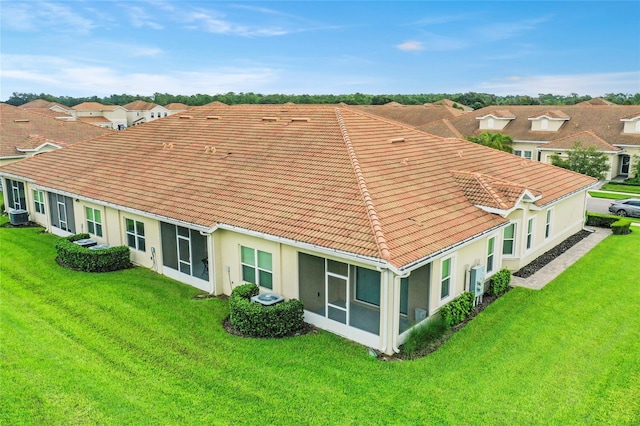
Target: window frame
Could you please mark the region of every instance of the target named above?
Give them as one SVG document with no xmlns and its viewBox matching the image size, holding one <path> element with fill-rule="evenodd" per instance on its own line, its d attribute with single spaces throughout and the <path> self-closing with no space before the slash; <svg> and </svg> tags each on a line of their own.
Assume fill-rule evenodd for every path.
<svg viewBox="0 0 640 426">
<path fill-rule="evenodd" d="M 532 250 L 533 246 L 535 230 L 535 217 L 530 217 L 527 221 L 527 228 L 525 243 L 525 247 L 526 251 Z"/>
<path fill-rule="evenodd" d="M 240 252 L 241 278 L 243 282 L 250 282 L 266 289 L 273 290 L 273 257 L 272 253 L 246 246 L 240 245 Z M 243 249 L 250 250 L 253 252 L 253 264 L 246 263 L 243 258 Z M 264 265 L 260 266 L 260 254 L 268 255 L 271 269 L 267 269 Z M 245 278 L 245 267 L 253 269 L 253 274 L 255 278 L 254 282 Z M 261 272 L 270 276 L 270 286 L 264 285 L 262 281 Z"/>
<path fill-rule="evenodd" d="M 487 238 L 487 245 L 486 268 L 486 273 L 487 275 L 495 271 L 496 251 L 496 236 L 494 235 Z M 493 244 L 490 242 L 493 241 Z M 490 267 L 491 264 L 491 269 Z"/>
<path fill-rule="evenodd" d="M 455 285 L 454 276 L 454 262 L 455 256 L 451 255 L 440 260 L 440 267 L 439 272 L 440 274 L 438 282 L 440 283 L 439 290 L 439 298 L 441 305 L 447 302 L 453 298 Z M 443 285 L 445 281 L 448 281 L 447 288 L 447 294 L 443 296 Z M 444 266 L 445 262 L 448 262 L 448 269 L 446 277 L 445 275 Z"/>
<path fill-rule="evenodd" d="M 92 207 L 85 206 L 85 218 L 87 225 L 87 232 L 92 235 L 98 236 L 99 237 L 103 237 L 102 211 L 101 210 L 92 208 Z M 96 220 L 96 213 L 98 214 L 100 220 Z M 89 212 L 91 212 L 91 219 L 89 216 Z"/>
<path fill-rule="evenodd" d="M 553 209 L 551 208 L 546 211 L 545 222 L 545 240 L 549 238 L 550 238 L 551 234 L 552 227 Z"/>
<path fill-rule="evenodd" d="M 503 229 L 502 236 L 502 253 L 503 257 L 512 258 L 516 257 L 517 234 L 518 230 L 518 222 L 510 222 L 510 224 Z M 507 240 L 512 241 L 511 250 L 510 254 L 505 252 L 505 248 L 506 244 L 505 243 Z M 504 233 L 513 226 L 513 234 L 511 238 L 507 239 Z"/>
<path fill-rule="evenodd" d="M 125 230 L 127 239 L 127 243 L 128 247 L 132 248 L 138 251 L 146 252 L 146 239 L 144 227 L 144 222 L 138 221 L 134 219 L 125 218 Z M 133 223 L 133 231 L 130 231 L 129 223 Z M 131 243 L 130 238 L 133 238 L 134 244 Z"/>
<path fill-rule="evenodd" d="M 33 191 L 34 201 L 34 208 L 36 213 L 45 214 L 46 214 L 45 207 L 45 195 L 44 191 L 42 191 L 34 189 Z"/>
</svg>

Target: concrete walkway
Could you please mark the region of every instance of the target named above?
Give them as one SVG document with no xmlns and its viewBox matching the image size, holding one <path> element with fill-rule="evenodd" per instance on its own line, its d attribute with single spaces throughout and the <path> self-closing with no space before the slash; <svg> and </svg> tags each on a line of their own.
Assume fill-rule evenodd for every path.
<svg viewBox="0 0 640 426">
<path fill-rule="evenodd" d="M 584 255 L 604 239 L 611 234 L 611 230 L 606 228 L 591 227 L 584 228 L 594 233 L 586 237 L 529 277 L 527 278 L 512 276 L 511 286 L 518 286 L 537 290 L 541 289 Z"/>
</svg>

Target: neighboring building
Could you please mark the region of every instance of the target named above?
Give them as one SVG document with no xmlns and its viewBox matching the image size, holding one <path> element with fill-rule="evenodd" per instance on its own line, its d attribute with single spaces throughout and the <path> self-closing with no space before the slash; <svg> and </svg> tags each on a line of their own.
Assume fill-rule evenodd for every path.
<svg viewBox="0 0 640 426">
<path fill-rule="evenodd" d="M 630 163 L 634 155 L 640 155 L 640 105 L 614 105 L 603 100 L 593 100 L 570 106 L 527 106 L 487 107 L 450 119 L 445 119 L 417 127 L 421 130 L 444 137 L 477 135 L 483 132 L 499 132 L 509 136 L 513 139 L 514 154 L 529 159 L 550 162 L 550 155 L 554 152 L 562 153 L 569 149 L 578 141 L 586 142 L 591 146 L 596 146 L 609 157 L 609 169 L 605 178 L 610 179 L 617 177 L 631 177 Z M 554 149 L 561 146 L 560 150 Z"/>
<path fill-rule="evenodd" d="M 422 105 L 405 105 L 395 102 L 391 102 L 384 105 L 357 105 L 353 107 L 385 118 L 405 123 L 417 127 L 436 121 L 444 119 L 453 119 L 473 110 L 446 99 L 442 100 L 434 103 L 429 103 Z"/>
<path fill-rule="evenodd" d="M 165 108 L 170 111 L 172 112 L 168 115 L 170 115 L 188 110 L 190 107 L 187 105 L 183 103 L 172 103 L 165 105 Z"/>
<path fill-rule="evenodd" d="M 441 307 L 468 289 L 472 272 L 487 279 L 502 268 L 518 269 L 583 228 L 586 191 L 598 182 L 594 179 L 540 162 L 526 160 L 460 139 L 443 139 L 351 107 L 326 105 L 247 105 L 201 107 L 35 158 L 0 167 L 7 209 L 26 208 L 32 220 L 59 236 L 88 231 L 98 243 L 130 246 L 133 262 L 212 294 L 228 294 L 242 282 L 256 282 L 262 291 L 302 300 L 307 322 L 388 354 L 398 350 L 413 325 L 436 314 Z"/>
<path fill-rule="evenodd" d="M 76 119 L 96 126 L 109 128 L 119 130 L 124 130 L 127 126 L 127 110 L 121 106 L 115 105 L 104 105 L 97 102 L 86 102 L 73 106 L 72 108 L 75 112 Z"/>
<path fill-rule="evenodd" d="M 71 108 L 56 102 L 48 101 L 41 99 L 37 99 L 19 106 L 19 108 L 27 109 L 27 110 L 45 115 L 62 120 L 68 120 L 70 121 L 75 120 L 75 112 Z"/>
<path fill-rule="evenodd" d="M 5 103 L 0 103 L 0 165 L 6 164 L 71 145 L 71 144 L 111 133 L 109 130 L 97 128 L 83 123 L 68 121 L 62 121 L 48 115 L 44 115 L 29 109 L 16 107 Z"/>
<path fill-rule="evenodd" d="M 164 107 L 154 103 L 146 102 L 141 100 L 137 100 L 124 105 L 123 106 L 127 111 L 127 126 L 134 126 L 155 120 L 161 118 L 166 117 L 174 113 L 174 112 Z"/>
</svg>

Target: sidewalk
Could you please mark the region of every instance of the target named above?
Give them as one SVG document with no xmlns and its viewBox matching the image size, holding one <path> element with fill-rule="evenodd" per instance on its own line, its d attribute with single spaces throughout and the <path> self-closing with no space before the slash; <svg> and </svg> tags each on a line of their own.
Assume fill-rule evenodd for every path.
<svg viewBox="0 0 640 426">
<path fill-rule="evenodd" d="M 584 255 L 604 239 L 612 233 L 610 229 L 594 227 L 588 227 L 584 229 L 595 231 L 594 233 L 583 239 L 561 255 L 527 278 L 512 276 L 511 286 L 515 286 L 538 290 L 541 289 Z"/>
</svg>

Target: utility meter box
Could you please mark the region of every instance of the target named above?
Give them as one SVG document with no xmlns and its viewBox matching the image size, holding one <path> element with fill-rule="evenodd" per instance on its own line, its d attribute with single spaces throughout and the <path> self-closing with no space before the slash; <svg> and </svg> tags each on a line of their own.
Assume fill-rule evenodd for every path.
<svg viewBox="0 0 640 426">
<path fill-rule="evenodd" d="M 470 273 L 470 282 L 469 291 L 475 295 L 476 297 L 484 295 L 485 268 L 482 264 L 471 268 Z"/>
</svg>

